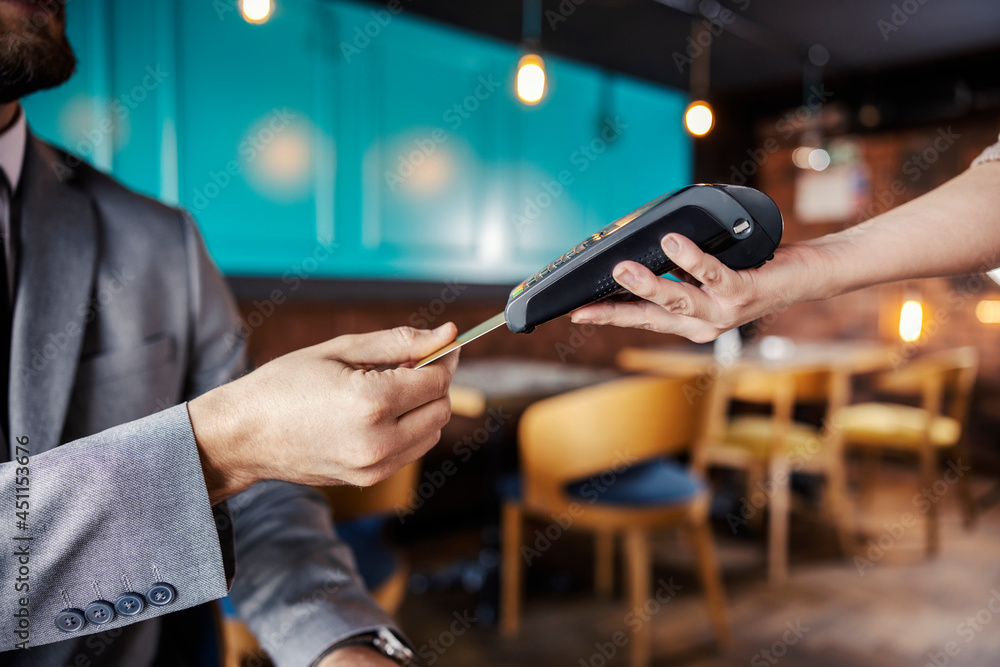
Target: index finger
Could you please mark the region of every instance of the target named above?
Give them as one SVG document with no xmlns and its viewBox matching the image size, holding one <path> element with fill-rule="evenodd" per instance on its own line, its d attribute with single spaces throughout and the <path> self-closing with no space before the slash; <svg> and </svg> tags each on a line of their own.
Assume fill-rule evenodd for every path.
<svg viewBox="0 0 1000 667">
<path fill-rule="evenodd" d="M 725 292 L 730 288 L 736 273 L 725 265 L 716 257 L 703 251 L 692 241 L 681 234 L 672 233 L 665 236 L 661 241 L 661 246 L 667 257 L 675 263 L 677 267 L 711 290 Z"/>
<path fill-rule="evenodd" d="M 420 369 L 401 368 L 379 371 L 358 371 L 364 374 L 364 381 L 368 383 L 371 391 L 379 392 L 384 402 L 386 417 L 399 418 L 409 412 L 427 404 L 448 396 L 451 383 L 460 355 L 456 352 Z"/>
<path fill-rule="evenodd" d="M 324 351 L 351 365 L 368 368 L 378 366 L 397 366 L 416 361 L 451 342 L 457 334 L 457 328 L 453 323 L 449 322 L 433 330 L 427 330 L 403 327 L 363 334 L 352 334 L 340 336 L 320 345 L 326 346 Z"/>
</svg>

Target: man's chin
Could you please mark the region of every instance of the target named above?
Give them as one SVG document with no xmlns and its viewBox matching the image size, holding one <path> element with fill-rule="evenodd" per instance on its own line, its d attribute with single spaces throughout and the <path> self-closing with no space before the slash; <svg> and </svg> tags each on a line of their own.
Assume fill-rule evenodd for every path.
<svg viewBox="0 0 1000 667">
<path fill-rule="evenodd" d="M 16 101 L 35 92 L 60 86 L 70 78 L 75 70 L 76 61 L 72 51 L 68 49 L 57 57 L 48 57 L 28 63 L 23 59 L 11 61 L 5 58 L 3 37 L 0 37 L 0 104 Z"/>
<path fill-rule="evenodd" d="M 59 86 L 70 78 L 75 70 L 76 58 L 65 35 L 62 17 L 55 17 L 42 8 L 47 4 L 43 1 L 36 6 L 25 0 L 0 0 L 0 103 L 11 102 L 37 91 Z M 26 11 L 22 6 L 27 3 Z"/>
</svg>

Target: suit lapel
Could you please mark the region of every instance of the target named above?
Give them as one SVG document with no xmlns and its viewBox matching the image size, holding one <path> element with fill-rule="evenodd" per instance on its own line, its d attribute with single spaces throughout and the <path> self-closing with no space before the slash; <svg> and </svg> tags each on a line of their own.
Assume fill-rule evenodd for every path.
<svg viewBox="0 0 1000 667">
<path fill-rule="evenodd" d="M 19 222 L 18 276 L 11 344 L 10 411 L 11 437 L 29 435 L 32 455 L 58 446 L 68 408 L 86 324 L 85 320 L 94 281 L 97 251 L 97 227 L 92 201 L 65 183 L 74 176 L 60 155 L 29 134 L 21 185 L 21 210 Z"/>
</svg>

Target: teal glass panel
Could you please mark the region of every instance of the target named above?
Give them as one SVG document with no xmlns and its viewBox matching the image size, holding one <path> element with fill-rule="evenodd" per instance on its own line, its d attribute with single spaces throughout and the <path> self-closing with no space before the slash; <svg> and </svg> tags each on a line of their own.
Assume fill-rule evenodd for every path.
<svg viewBox="0 0 1000 667">
<path fill-rule="evenodd" d="M 177 69 L 180 85 L 177 107 L 180 202 L 195 216 L 217 261 L 230 273 L 281 275 L 314 253 L 318 244 L 334 242 L 333 220 L 335 139 L 332 135 L 334 110 L 325 101 L 336 78 L 337 54 L 326 41 L 335 31 L 335 19 L 325 1 L 300 0 L 278 3 L 266 24 L 248 24 L 237 12 L 218 13 L 210 3 L 191 1 L 179 3 Z"/>
<path fill-rule="evenodd" d="M 690 178 L 691 144 L 681 125 L 686 95 L 547 55 L 548 91 L 540 105 L 528 107 L 517 100 L 513 87 L 521 49 L 382 6 L 331 0 L 275 0 L 273 16 L 260 25 L 242 19 L 235 0 L 182 0 L 164 3 L 138 3 L 125 0 L 75 0 L 69 6 L 69 34 L 80 61 L 77 75 L 65 86 L 33 95 L 25 104 L 31 126 L 41 136 L 76 153 L 141 192 L 184 207 L 194 215 L 219 266 L 231 275 L 452 280 L 469 283 L 516 283 L 593 230 Z"/>
</svg>

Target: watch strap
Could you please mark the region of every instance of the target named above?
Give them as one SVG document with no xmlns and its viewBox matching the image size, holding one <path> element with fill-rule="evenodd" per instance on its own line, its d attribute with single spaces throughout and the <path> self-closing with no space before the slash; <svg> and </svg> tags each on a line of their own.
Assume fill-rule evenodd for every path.
<svg viewBox="0 0 1000 667">
<path fill-rule="evenodd" d="M 386 657 L 405 667 L 417 667 L 416 655 L 397 636 L 390 628 L 381 628 L 376 631 L 364 633 L 350 637 L 338 643 L 330 649 L 332 651 L 353 646 L 370 646 Z"/>
</svg>

